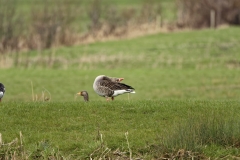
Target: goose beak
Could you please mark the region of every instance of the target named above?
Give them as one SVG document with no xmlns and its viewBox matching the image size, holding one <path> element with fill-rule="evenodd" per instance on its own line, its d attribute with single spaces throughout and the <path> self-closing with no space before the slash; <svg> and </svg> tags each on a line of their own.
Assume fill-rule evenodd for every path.
<svg viewBox="0 0 240 160">
<path fill-rule="evenodd" d="M 78 92 L 77 95 L 82 96 L 82 92 Z"/>
<path fill-rule="evenodd" d="M 123 78 L 119 78 L 119 82 L 120 82 L 125 79 Z"/>
</svg>

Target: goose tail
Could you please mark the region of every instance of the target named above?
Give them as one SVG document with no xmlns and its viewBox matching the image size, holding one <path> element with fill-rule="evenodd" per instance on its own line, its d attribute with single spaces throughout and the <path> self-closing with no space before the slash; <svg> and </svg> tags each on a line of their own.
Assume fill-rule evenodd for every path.
<svg viewBox="0 0 240 160">
<path fill-rule="evenodd" d="M 130 93 L 136 93 L 135 90 L 131 89 L 126 90 Z"/>
</svg>

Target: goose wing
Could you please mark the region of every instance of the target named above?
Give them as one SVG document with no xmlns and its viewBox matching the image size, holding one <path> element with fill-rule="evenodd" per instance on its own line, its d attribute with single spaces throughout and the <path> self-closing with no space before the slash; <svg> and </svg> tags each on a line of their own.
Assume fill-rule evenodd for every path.
<svg viewBox="0 0 240 160">
<path fill-rule="evenodd" d="M 0 85 L 0 91 L 4 93 L 5 92 L 5 88 L 3 84 L 1 82 Z"/>
<path fill-rule="evenodd" d="M 110 97 L 125 93 L 134 93 L 134 88 L 130 86 L 123 83 L 119 83 L 119 81 L 115 81 L 110 77 L 106 77 L 108 76 L 101 75 L 96 78 L 93 85 L 94 91 L 99 95 L 105 97 Z"/>
<path fill-rule="evenodd" d="M 111 81 L 108 77 L 104 77 L 102 81 L 100 81 L 100 86 L 107 88 L 114 91 L 119 90 L 126 90 L 130 89 L 134 90 L 134 88 L 130 86 L 123 83 L 115 82 Z"/>
<path fill-rule="evenodd" d="M 1 98 L 4 96 L 5 90 L 5 88 L 3 84 L 1 82 L 0 85 L 0 100 L 1 102 Z"/>
</svg>

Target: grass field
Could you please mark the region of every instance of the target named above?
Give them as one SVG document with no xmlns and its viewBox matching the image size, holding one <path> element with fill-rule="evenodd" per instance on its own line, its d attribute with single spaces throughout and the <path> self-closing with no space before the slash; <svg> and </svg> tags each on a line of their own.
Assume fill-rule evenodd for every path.
<svg viewBox="0 0 240 160">
<path fill-rule="evenodd" d="M 40 99 L 43 93 L 54 102 L 63 101 L 82 101 L 82 97 L 75 98 L 76 93 L 82 90 L 86 90 L 89 92 L 91 101 L 99 100 L 104 101 L 106 100 L 93 92 L 92 86 L 94 78 L 98 75 L 103 74 L 117 76 L 125 78 L 124 82 L 133 86 L 136 90 L 136 94 L 130 94 L 129 96 L 130 100 L 140 100 L 144 99 L 151 100 L 176 99 L 183 99 L 216 100 L 227 99 L 238 100 L 240 93 L 239 77 L 236 70 L 218 69 L 212 69 L 211 71 L 205 70 L 188 70 L 166 69 L 133 69 L 125 70 L 121 69 L 107 70 L 53 70 L 42 69 L 44 70 L 34 69 L 27 70 L 8 69 L 1 71 L 1 80 L 3 84 L 5 84 L 7 90 L 3 102 L 14 101 L 33 101 L 31 83 L 33 83 L 34 99 Z M 116 100 L 127 100 L 129 95 L 123 95 L 116 98 Z M 150 77 L 152 82 L 148 82 Z"/>
<path fill-rule="evenodd" d="M 63 156 L 67 159 L 88 159 L 93 158 L 97 159 L 109 157 L 115 160 L 119 156 L 123 159 L 131 158 L 156 159 L 165 156 L 173 157 L 183 153 L 183 158 L 192 157 L 233 159 L 240 156 L 239 146 L 240 142 L 239 132 L 240 123 L 239 100 L 240 94 L 239 71 L 240 67 L 239 40 L 240 33 L 238 27 L 230 27 L 216 30 L 188 31 L 172 33 L 164 33 L 125 40 L 102 42 L 71 47 L 58 48 L 41 52 L 34 51 L 19 54 L 18 69 L 10 65 L 1 69 L 0 80 L 6 87 L 6 93 L 0 105 L 0 132 L 4 143 L 10 142 L 16 137 L 23 142 L 25 153 L 33 159 L 42 156 Z M 92 88 L 92 84 L 95 77 L 101 74 L 126 78 L 122 82 L 132 85 L 136 90 L 136 94 L 124 95 L 115 98 L 114 102 L 106 102 L 105 99 L 95 94 Z M 75 94 L 82 90 L 88 90 L 90 97 L 90 103 L 84 103 L 82 97 L 75 98 Z M 15 63 L 15 56 L 10 56 L 5 59 L 8 64 Z M 8 151 L 6 144 L 0 148 L 1 156 Z M 51 99 L 43 103 L 43 96 Z M 24 138 L 19 138 L 20 130 Z M 10 151 L 14 152 L 14 146 Z M 25 157 L 20 153 L 19 157 Z M 185 150 L 179 152 L 180 148 Z"/>
<path fill-rule="evenodd" d="M 32 101 L 32 82 L 35 97 L 41 96 L 43 92 L 47 93 L 50 92 L 53 101 L 70 101 L 74 100 L 74 94 L 81 90 L 87 90 L 90 94 L 91 100 L 105 100 L 93 93 L 92 86 L 94 78 L 98 75 L 102 74 L 126 78 L 123 82 L 131 85 L 136 88 L 137 94 L 129 96 L 133 100 L 150 99 L 154 100 L 169 99 L 185 99 L 189 98 L 194 99 L 229 99 L 238 100 L 240 93 L 239 76 L 238 72 L 240 67 L 239 40 L 240 33 L 238 28 L 230 28 L 215 30 L 189 31 L 174 33 L 163 33 L 126 40 L 102 42 L 72 47 L 64 47 L 53 50 L 47 50 L 41 53 L 35 52 L 21 53 L 19 56 L 18 69 L 14 68 L 6 69 L 1 70 L 0 80 L 6 85 L 7 91 L 4 101 Z M 6 65 L 14 63 L 14 57 L 12 57 Z M 127 94 L 116 99 L 128 99 Z"/>
<path fill-rule="evenodd" d="M 207 101 L 185 100 L 171 100 L 155 101 L 141 100 L 132 102 L 122 101 L 117 101 L 112 103 L 97 101 L 87 103 L 81 102 L 67 102 L 43 103 L 23 102 L 17 103 L 9 102 L 1 104 L 1 121 L 0 125 L 2 136 L 4 142 L 9 142 L 16 137 L 19 137 L 19 131 L 23 134 L 23 143 L 26 150 L 33 156 L 36 154 L 37 150 L 43 148 L 40 154 L 52 154 L 52 152 L 58 153 L 64 155 L 71 155 L 73 159 L 77 158 L 82 159 L 90 156 L 96 150 L 92 157 L 98 157 L 104 154 L 104 150 L 108 148 L 110 152 L 105 155 L 112 157 L 111 152 L 118 149 L 123 152 L 129 152 L 128 143 L 134 157 L 148 158 L 159 157 L 164 153 L 176 153 L 180 149 L 200 153 L 205 156 L 218 157 L 230 155 L 239 156 L 240 151 L 237 146 L 239 143 L 239 129 L 240 125 L 239 118 L 239 101 Z M 126 139 L 125 133 L 129 133 Z M 215 153 L 214 149 L 219 151 Z"/>
</svg>

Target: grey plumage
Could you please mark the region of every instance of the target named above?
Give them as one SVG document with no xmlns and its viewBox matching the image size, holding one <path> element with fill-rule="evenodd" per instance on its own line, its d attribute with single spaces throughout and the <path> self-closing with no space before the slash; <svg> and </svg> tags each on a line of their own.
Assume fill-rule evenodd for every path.
<svg viewBox="0 0 240 160">
<path fill-rule="evenodd" d="M 1 103 L 1 99 L 3 98 L 5 92 L 5 88 L 3 84 L 1 82 L 0 85 L 0 101 Z"/>
<path fill-rule="evenodd" d="M 103 75 L 99 75 L 101 76 L 97 76 L 93 84 L 93 88 L 96 93 L 100 96 L 106 97 L 108 101 L 109 96 L 110 97 L 112 98 L 112 101 L 116 95 L 117 96 L 126 93 L 135 93 L 135 89 L 132 87 L 126 84 L 122 83 L 119 82 L 124 79 L 122 77 L 120 81 L 120 78 L 110 77 Z"/>
</svg>

